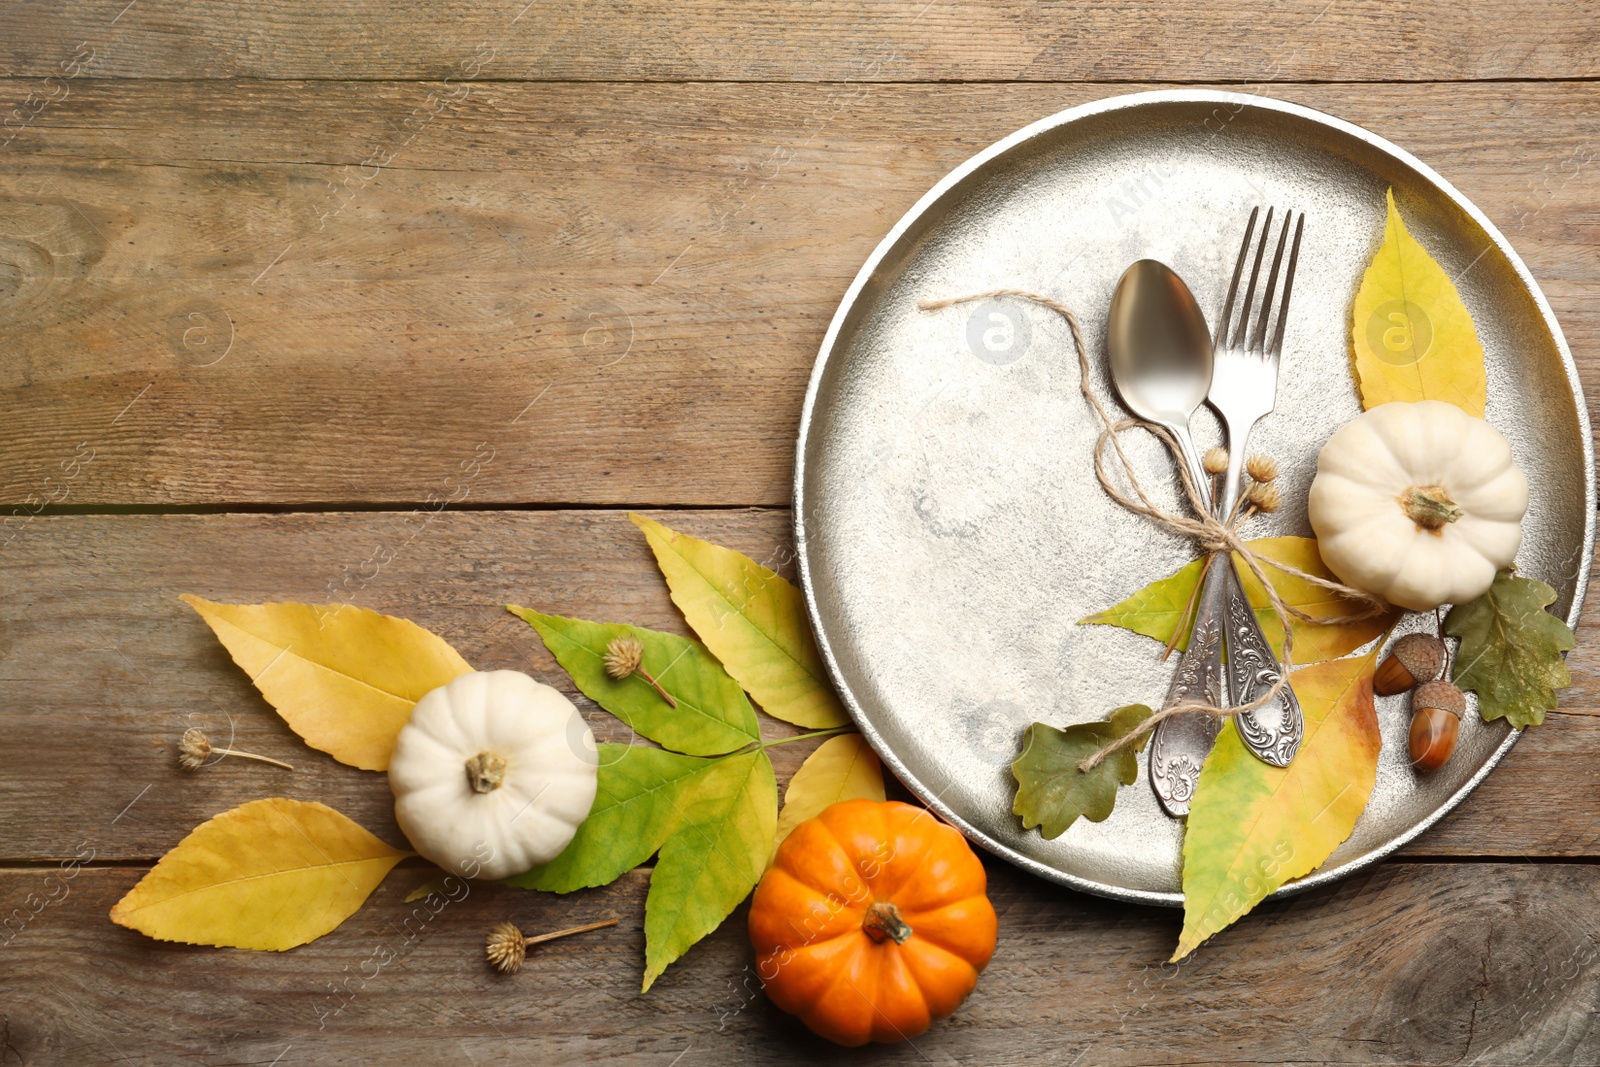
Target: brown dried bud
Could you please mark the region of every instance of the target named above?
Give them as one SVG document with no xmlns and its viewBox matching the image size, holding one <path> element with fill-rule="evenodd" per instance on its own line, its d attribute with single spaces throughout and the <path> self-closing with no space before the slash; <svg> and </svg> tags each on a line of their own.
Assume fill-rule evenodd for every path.
<svg viewBox="0 0 1600 1067">
<path fill-rule="evenodd" d="M 1215 446 L 1207 450 L 1203 457 L 1203 467 L 1207 473 L 1214 476 L 1223 474 L 1227 470 L 1228 462 L 1228 452 L 1223 448 Z"/>
<path fill-rule="evenodd" d="M 527 940 L 516 926 L 509 922 L 502 922 L 495 927 L 488 936 L 486 946 L 486 958 L 490 965 L 505 974 L 514 974 L 520 969 L 525 959 Z"/>
<path fill-rule="evenodd" d="M 1445 662 L 1445 645 L 1436 635 L 1413 632 L 1396 641 L 1389 654 L 1379 666 L 1374 677 L 1374 690 L 1378 695 L 1389 696 L 1406 691 L 1419 684 L 1431 682 L 1440 676 Z"/>
<path fill-rule="evenodd" d="M 642 643 L 633 637 L 618 637 L 608 644 L 603 660 L 606 673 L 614 679 L 620 680 L 626 678 L 639 669 L 644 651 Z"/>
<path fill-rule="evenodd" d="M 1245 499 L 1256 510 L 1263 513 L 1271 513 L 1277 511 L 1281 505 L 1281 496 L 1276 488 L 1267 482 L 1253 481 L 1244 492 Z"/>
<path fill-rule="evenodd" d="M 1275 480 L 1278 475 L 1278 468 L 1276 462 L 1269 456 L 1262 454 L 1256 454 L 1249 457 L 1246 463 L 1246 471 L 1254 481 L 1262 483 L 1269 483 Z"/>
</svg>

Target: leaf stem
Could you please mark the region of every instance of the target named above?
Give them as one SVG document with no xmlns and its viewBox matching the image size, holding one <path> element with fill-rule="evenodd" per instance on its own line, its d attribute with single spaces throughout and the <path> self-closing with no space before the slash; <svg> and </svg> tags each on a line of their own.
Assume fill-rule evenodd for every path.
<svg viewBox="0 0 1600 1067">
<path fill-rule="evenodd" d="M 283 761 L 257 754 L 226 748 L 220 748 L 212 750 L 222 756 L 230 755 L 243 758 L 251 759 L 270 764 L 293 771 L 293 766 Z"/>
<path fill-rule="evenodd" d="M 855 728 L 852 724 L 799 734 L 769 742 L 763 741 L 758 743 L 763 750 L 768 748 L 816 737 L 829 736 L 835 736 L 847 732 L 854 732 Z"/>
</svg>

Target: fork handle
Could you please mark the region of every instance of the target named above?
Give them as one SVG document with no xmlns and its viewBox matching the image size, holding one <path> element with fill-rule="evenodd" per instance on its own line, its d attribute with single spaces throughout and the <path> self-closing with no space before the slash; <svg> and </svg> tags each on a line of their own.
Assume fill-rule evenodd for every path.
<svg viewBox="0 0 1600 1067">
<path fill-rule="evenodd" d="M 1227 523 L 1238 501 L 1246 458 L 1245 445 L 1255 424 L 1253 420 L 1249 425 L 1239 427 L 1237 433 L 1231 423 L 1227 424 L 1230 446 L 1227 469 L 1221 494 L 1215 504 L 1215 514 L 1219 521 Z"/>
</svg>

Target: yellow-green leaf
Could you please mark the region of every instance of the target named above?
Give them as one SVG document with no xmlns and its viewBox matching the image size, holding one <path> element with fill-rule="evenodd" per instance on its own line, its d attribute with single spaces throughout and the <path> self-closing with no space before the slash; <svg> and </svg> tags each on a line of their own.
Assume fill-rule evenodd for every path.
<svg viewBox="0 0 1600 1067">
<path fill-rule="evenodd" d="M 679 825 L 661 847 L 646 900 L 646 966 L 643 984 L 645 992 L 668 966 L 702 938 L 716 929 L 755 887 L 772 852 L 777 817 L 776 784 L 771 762 L 762 750 L 720 758 L 705 771 L 693 793 L 685 798 Z"/>
<path fill-rule="evenodd" d="M 623 624 L 608 624 L 545 614 L 508 604 L 508 610 L 530 624 L 583 693 L 645 737 L 675 751 L 700 756 L 720 755 L 760 740 L 757 716 L 740 686 L 702 644 L 676 635 Z M 655 689 L 638 674 L 615 680 L 606 672 L 603 658 L 611 641 L 628 636 L 639 641 L 643 649 L 641 666 L 678 702 L 670 707 Z"/>
<path fill-rule="evenodd" d="M 395 850 L 344 815 L 319 803 L 274 797 L 250 802 L 214 817 L 191 832 L 110 910 L 111 920 L 156 939 L 206 945 L 280 951 L 307 943 L 333 930 L 361 905 L 397 862 L 413 853 Z"/>
<path fill-rule="evenodd" d="M 320 606 L 300 603 L 249 605 L 220 604 L 187 594 L 180 598 L 199 613 L 263 696 L 308 744 L 349 765 L 368 770 L 386 770 L 397 735 L 406 722 L 416 701 L 428 692 L 473 669 L 448 643 L 410 621 L 347 605 Z"/>
<path fill-rule="evenodd" d="M 1389 190 L 1384 240 L 1367 269 L 1352 306 L 1351 337 L 1355 370 L 1364 409 L 1398 401 L 1438 400 L 1454 404 L 1479 419 L 1485 413 L 1486 379 L 1483 350 L 1470 315 L 1449 275 L 1408 232 Z"/>
<path fill-rule="evenodd" d="M 817 729 L 844 725 L 850 720 L 833 691 L 807 619 L 803 597 L 791 583 L 739 553 L 674 531 L 646 517 L 632 514 L 630 518 L 645 534 L 675 602 L 699 637 L 731 674 L 768 714 L 800 726 Z"/>
<path fill-rule="evenodd" d="M 795 827 L 837 802 L 859 798 L 881 801 L 885 800 L 885 788 L 880 761 L 864 737 L 857 732 L 828 738 L 806 759 L 790 781 L 778 819 L 774 845 L 781 843 Z"/>
<path fill-rule="evenodd" d="M 1139 591 L 1113 607 L 1080 620 L 1080 624 L 1117 625 L 1167 644 L 1180 620 L 1188 613 L 1205 563 L 1199 559 Z M 1386 631 L 1397 616 L 1397 612 L 1358 621 L 1328 625 L 1292 620 L 1295 663 L 1310 664 L 1346 655 Z M 1265 569 L 1284 602 L 1315 617 L 1330 618 L 1358 612 L 1362 606 L 1267 565 Z M 1314 538 L 1274 537 L 1249 541 L 1258 556 L 1279 561 L 1322 578 L 1335 578 L 1322 561 Z M 1284 632 L 1260 582 L 1235 552 L 1235 560 L 1244 589 L 1268 640 L 1281 656 Z M 1187 626 L 1174 647 L 1187 648 Z"/>
<path fill-rule="evenodd" d="M 1225 725 L 1202 770 L 1187 822 L 1183 846 L 1184 923 L 1174 961 L 1189 954 L 1209 937 L 1233 923 L 1281 885 L 1317 869 L 1350 834 L 1374 787 L 1381 740 L 1373 698 L 1374 655 L 1330 661 L 1296 671 L 1291 679 L 1304 712 L 1304 736 L 1297 755 L 1287 768 L 1272 767 L 1254 756 L 1239 737 L 1231 720 Z"/>
<path fill-rule="evenodd" d="M 703 777 L 717 766 L 716 762 L 641 745 L 599 745 L 600 762 L 596 798 L 590 812 L 567 847 L 556 858 L 525 873 L 505 879 L 506 884 L 522 888 L 561 893 L 607 884 L 650 858 L 679 825 Z"/>
</svg>

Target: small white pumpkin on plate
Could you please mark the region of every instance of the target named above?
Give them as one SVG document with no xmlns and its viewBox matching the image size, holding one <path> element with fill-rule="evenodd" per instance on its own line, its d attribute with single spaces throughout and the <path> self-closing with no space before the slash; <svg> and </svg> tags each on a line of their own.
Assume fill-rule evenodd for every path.
<svg viewBox="0 0 1600 1067">
<path fill-rule="evenodd" d="M 417 852 L 452 873 L 493 880 L 521 873 L 560 855 L 590 811 L 596 794 L 598 754 L 593 735 L 574 704 L 558 691 L 514 670 L 465 673 L 420 698 L 398 737 L 388 770 L 399 825 Z"/>
<path fill-rule="evenodd" d="M 1308 501 L 1309 516 L 1323 561 L 1345 583 L 1378 595 L 1397 606 L 1418 611 L 1470 601 L 1488 590 L 1498 570 L 1511 564 L 1521 543 L 1521 523 L 1529 503 L 1527 480 L 1514 463 L 1508 443 L 1495 428 L 1450 403 L 1428 401 L 1379 405 L 1338 429 L 1321 450 Z"/>
</svg>

